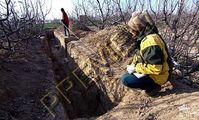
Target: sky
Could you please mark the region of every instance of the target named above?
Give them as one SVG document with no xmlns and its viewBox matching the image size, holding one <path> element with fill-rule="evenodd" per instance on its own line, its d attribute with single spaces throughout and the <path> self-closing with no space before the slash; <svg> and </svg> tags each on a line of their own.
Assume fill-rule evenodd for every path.
<svg viewBox="0 0 199 120">
<path fill-rule="evenodd" d="M 72 0 L 52 0 L 52 7 L 50 12 L 48 16 L 47 15 L 47 19 L 52 19 L 56 18 L 61 19 L 61 14 L 62 16 L 60 9 L 62 8 L 66 9 L 64 10 L 67 11 L 67 12 L 70 16 L 72 14 L 73 6 Z M 49 0 L 48 0 L 46 1 L 51 1 Z"/>
<path fill-rule="evenodd" d="M 53 18 L 61 19 L 62 15 L 60 9 L 63 8 L 64 8 L 67 13 L 68 13 L 69 17 L 73 15 L 72 14 L 74 7 L 74 3 L 78 1 L 76 0 L 43 0 L 41 1 L 45 1 L 46 5 L 47 6 L 43 8 L 46 9 L 48 5 L 48 9 L 52 1 L 51 10 L 49 14 L 48 14 L 46 19 L 55 19 Z M 156 6 L 156 3 L 152 3 L 152 6 Z M 23 0 L 12 0 L 15 1 L 25 1 Z M 0 0 L 0 3 L 3 1 L 5 0 Z M 32 1 L 37 1 L 35 0 L 29 0 Z M 125 0 L 120 0 L 123 1 Z M 186 0 L 189 1 L 191 0 Z M 0 10 L 1 12 L 1 7 Z"/>
<path fill-rule="evenodd" d="M 66 12 L 67 12 L 69 16 L 72 15 L 73 8 L 73 4 L 72 1 L 73 1 L 73 2 L 77 0 L 40 0 L 43 1 L 45 1 L 45 6 L 43 8 L 44 11 L 48 11 L 46 10 L 50 8 L 51 5 L 51 10 L 49 14 L 47 15 L 47 19 L 52 19 L 56 18 L 61 19 L 62 15 L 60 9 L 63 8 L 64 8 Z M 19 3 L 20 5 L 19 1 L 23 1 L 24 2 L 25 0 L 12 0 L 13 3 L 14 1 L 16 6 L 14 7 L 19 7 Z M 0 0 L 0 5 L 2 4 L 5 5 L 5 0 Z M 6 10 L 1 7 L 3 6 L 0 6 L 0 12 L 4 11 L 3 10 L 5 11 Z M 33 3 L 37 1 L 38 0 L 27 0 L 28 1 L 32 1 Z M 52 2 L 52 6 L 51 4 Z"/>
</svg>

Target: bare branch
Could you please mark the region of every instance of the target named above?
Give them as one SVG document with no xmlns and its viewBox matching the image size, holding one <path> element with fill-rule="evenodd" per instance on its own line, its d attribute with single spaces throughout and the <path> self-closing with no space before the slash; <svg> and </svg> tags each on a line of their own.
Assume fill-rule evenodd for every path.
<svg viewBox="0 0 199 120">
<path fill-rule="evenodd" d="M 9 11 L 9 5 L 11 1 L 12 0 L 5 0 L 6 8 L 5 6 L 6 10 L 6 17 L 5 18 L 1 18 L 0 21 L 1 22 L 7 20 L 10 14 Z"/>
<path fill-rule="evenodd" d="M 3 49 L 11 52 L 15 49 L 16 45 L 22 41 L 26 40 L 27 41 L 34 37 L 36 35 L 37 35 L 41 34 L 41 26 L 43 26 L 46 15 L 48 14 L 50 10 L 45 12 L 43 9 L 39 9 L 38 4 L 41 2 L 34 3 L 30 0 L 25 0 L 19 1 L 19 9 L 16 8 L 16 2 L 12 2 L 11 0 L 5 0 L 6 10 L 7 11 L 2 11 L 6 13 L 6 14 L 0 13 L 2 14 L 6 17 L 5 18 L 1 18 L 0 16 L 0 50 Z M 39 30 L 40 30 L 40 32 L 35 32 Z M 4 3 L 1 3 L 1 7 L 2 5 Z M 39 5 L 44 5 L 43 3 Z M 42 24 L 41 21 L 41 20 L 43 20 Z"/>
</svg>

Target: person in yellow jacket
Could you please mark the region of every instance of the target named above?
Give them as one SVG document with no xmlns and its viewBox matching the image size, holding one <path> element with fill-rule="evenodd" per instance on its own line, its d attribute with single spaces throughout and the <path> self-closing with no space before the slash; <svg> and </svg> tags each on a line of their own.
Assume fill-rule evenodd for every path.
<svg viewBox="0 0 199 120">
<path fill-rule="evenodd" d="M 132 34 L 135 39 L 136 37 L 136 51 L 134 57 L 133 62 L 131 65 L 127 65 L 127 73 L 124 74 L 121 78 L 122 81 L 125 86 L 132 88 L 140 88 L 144 90 L 148 93 L 149 93 L 155 90 L 160 90 L 161 86 L 162 85 L 167 82 L 168 79 L 171 74 L 172 66 L 172 62 L 166 45 L 164 41 L 160 35 L 158 34 L 158 30 L 150 16 L 147 11 L 139 12 L 135 11 L 137 12 L 132 13 L 132 17 L 130 19 L 128 23 L 128 25 Z"/>
</svg>

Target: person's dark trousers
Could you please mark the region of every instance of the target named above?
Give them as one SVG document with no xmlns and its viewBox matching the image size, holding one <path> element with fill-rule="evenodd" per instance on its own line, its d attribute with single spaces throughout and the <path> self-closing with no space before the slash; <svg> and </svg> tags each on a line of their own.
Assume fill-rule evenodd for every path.
<svg viewBox="0 0 199 120">
<path fill-rule="evenodd" d="M 125 73 L 121 78 L 122 83 L 126 86 L 132 88 L 139 88 L 147 91 L 148 92 L 152 91 L 153 90 L 158 87 L 161 87 L 153 81 L 150 77 L 146 75 L 146 76 L 139 78 L 138 78 L 133 74 Z"/>
<path fill-rule="evenodd" d="M 68 27 L 64 26 L 64 30 L 65 36 L 69 36 L 68 37 L 70 36 Z"/>
</svg>

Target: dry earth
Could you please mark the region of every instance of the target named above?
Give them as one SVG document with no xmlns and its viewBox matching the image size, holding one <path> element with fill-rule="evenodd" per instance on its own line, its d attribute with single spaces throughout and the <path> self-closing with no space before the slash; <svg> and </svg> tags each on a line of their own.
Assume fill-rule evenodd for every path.
<svg viewBox="0 0 199 120">
<path fill-rule="evenodd" d="M 23 50 L 19 53 L 13 55 L 9 58 L 2 60 L 0 66 L 0 120 L 50 120 L 49 115 L 43 104 L 41 104 L 40 100 L 43 96 L 49 92 L 55 92 L 55 83 L 54 81 L 55 77 L 51 60 L 44 51 L 44 46 L 40 39 L 35 39 L 30 42 L 28 48 Z M 57 111 L 60 111 L 59 119 L 65 119 L 66 115 L 63 112 L 64 110 L 60 102 L 57 108 Z"/>
<path fill-rule="evenodd" d="M 167 83 L 157 95 L 152 97 L 145 94 L 144 91 L 131 89 L 124 87 L 119 80 L 120 75 L 124 73 L 126 65 L 131 59 L 133 52 L 130 48 L 133 46 L 133 40 L 125 27 L 119 25 L 119 26 L 110 27 L 98 32 L 90 32 L 84 37 L 77 41 L 67 42 L 66 48 L 67 50 L 65 55 L 62 48 L 55 38 L 51 37 L 46 39 L 35 39 L 30 42 L 28 49 L 24 49 L 22 53 L 13 55 L 9 58 L 1 60 L 0 67 L 0 120 L 65 120 L 69 119 L 84 120 L 91 120 L 95 119 L 102 120 L 199 120 L 199 85 L 187 79 L 182 79 L 177 77 L 169 83 Z M 55 94 L 54 96 L 59 99 L 55 107 L 53 107 L 53 113 L 57 113 L 54 119 L 41 102 L 40 99 L 49 92 Z M 68 90 L 65 95 L 70 99 L 71 103 L 70 105 L 56 89 L 56 85 L 62 81 L 68 75 L 72 84 L 72 89 Z M 197 71 L 192 78 L 197 81 L 198 77 Z M 75 67 L 78 71 L 74 75 Z M 50 97 L 48 102 L 52 103 L 51 98 Z M 68 57 L 68 62 L 64 57 Z M 126 50 L 123 48 L 129 48 Z"/>
</svg>

